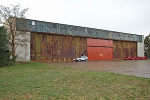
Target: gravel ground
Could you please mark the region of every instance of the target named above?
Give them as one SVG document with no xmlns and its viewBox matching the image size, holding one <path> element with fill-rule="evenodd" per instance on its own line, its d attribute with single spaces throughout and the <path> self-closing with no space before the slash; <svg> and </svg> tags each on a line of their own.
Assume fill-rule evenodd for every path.
<svg viewBox="0 0 150 100">
<path fill-rule="evenodd" d="M 60 62 L 62 61 L 58 62 L 45 62 L 43 63 L 47 63 L 51 65 L 66 67 L 80 69 L 87 70 L 98 71 L 111 72 L 121 74 L 127 75 L 131 75 L 141 77 L 150 78 L 150 60 L 102 60 L 98 61 L 90 61 L 84 62 L 86 61 L 78 62 L 72 61 Z"/>
</svg>

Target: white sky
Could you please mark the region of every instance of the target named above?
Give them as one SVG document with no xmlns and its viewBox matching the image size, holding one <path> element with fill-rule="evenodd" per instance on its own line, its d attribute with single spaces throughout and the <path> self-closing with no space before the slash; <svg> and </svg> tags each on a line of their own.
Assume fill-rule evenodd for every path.
<svg viewBox="0 0 150 100">
<path fill-rule="evenodd" d="M 95 28 L 114 31 L 122 32 L 141 35 L 147 36 L 150 32 L 150 0 L 0 0 L 0 4 L 4 6 L 10 6 L 10 4 L 16 5 L 17 4 L 21 4 L 19 5 L 23 8 L 29 8 L 29 10 L 25 17 L 28 19 L 32 19 L 36 20 L 52 22 L 66 24 L 79 26 Z"/>
</svg>

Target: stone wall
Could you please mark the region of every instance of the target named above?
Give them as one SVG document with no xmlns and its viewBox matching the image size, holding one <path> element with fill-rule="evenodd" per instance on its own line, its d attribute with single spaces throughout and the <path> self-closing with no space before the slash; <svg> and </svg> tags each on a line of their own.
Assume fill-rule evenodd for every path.
<svg viewBox="0 0 150 100">
<path fill-rule="evenodd" d="M 19 61 L 24 62 L 30 62 L 30 32 L 25 32 L 17 31 L 17 34 L 15 40 L 15 46 L 16 50 L 15 48 L 15 53 L 17 56 L 16 62 L 17 61 L 21 62 Z"/>
</svg>

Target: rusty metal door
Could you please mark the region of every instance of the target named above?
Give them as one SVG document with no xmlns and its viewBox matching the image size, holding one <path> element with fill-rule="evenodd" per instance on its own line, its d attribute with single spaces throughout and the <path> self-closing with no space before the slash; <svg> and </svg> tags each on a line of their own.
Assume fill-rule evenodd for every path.
<svg viewBox="0 0 150 100">
<path fill-rule="evenodd" d="M 87 42 L 87 51 L 89 60 L 112 60 L 113 58 L 113 41 L 112 40 L 108 40 L 96 39 L 89 39 L 88 37 Z"/>
<path fill-rule="evenodd" d="M 68 61 L 72 60 L 77 57 L 82 55 L 83 54 L 87 55 L 87 42 L 86 38 L 79 37 L 67 36 L 54 35 L 46 34 L 31 33 L 31 46 L 30 53 L 31 61 Z"/>
</svg>

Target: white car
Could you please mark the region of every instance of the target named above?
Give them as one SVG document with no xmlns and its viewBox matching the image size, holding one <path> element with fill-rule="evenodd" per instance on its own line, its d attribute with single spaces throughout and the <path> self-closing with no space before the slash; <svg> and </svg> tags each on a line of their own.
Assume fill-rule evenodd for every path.
<svg viewBox="0 0 150 100">
<path fill-rule="evenodd" d="M 76 61 L 87 61 L 88 59 L 88 57 L 86 56 L 81 56 L 73 60 Z"/>
</svg>

